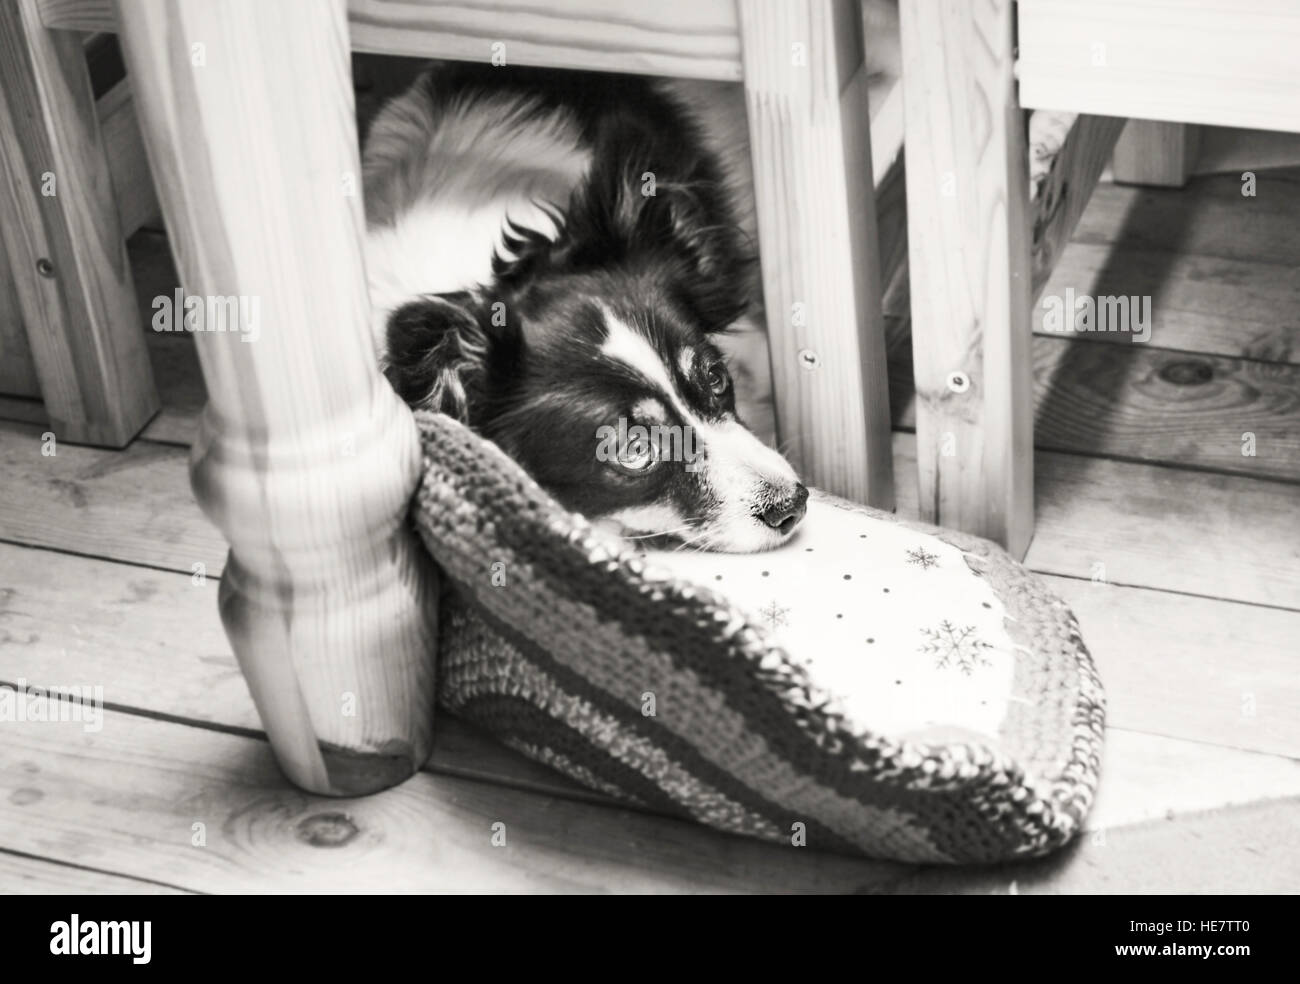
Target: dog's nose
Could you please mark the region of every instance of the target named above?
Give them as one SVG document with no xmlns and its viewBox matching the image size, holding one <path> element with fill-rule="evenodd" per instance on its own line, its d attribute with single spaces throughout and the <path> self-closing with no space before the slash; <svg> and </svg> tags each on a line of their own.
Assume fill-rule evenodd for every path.
<svg viewBox="0 0 1300 984">
<path fill-rule="evenodd" d="M 768 527 L 788 535 L 805 515 L 808 490 L 803 484 L 797 484 L 791 494 L 773 502 L 757 515 Z"/>
</svg>

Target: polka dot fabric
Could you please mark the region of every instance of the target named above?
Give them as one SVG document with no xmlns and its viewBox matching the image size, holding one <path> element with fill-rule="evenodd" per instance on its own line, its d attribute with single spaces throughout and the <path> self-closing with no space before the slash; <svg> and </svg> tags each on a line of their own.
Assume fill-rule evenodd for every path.
<svg viewBox="0 0 1300 984">
<path fill-rule="evenodd" d="M 794 662 L 837 697 L 850 726 L 871 728 L 905 740 L 931 740 L 961 733 L 994 745 L 1011 693 L 1017 646 L 1005 628 L 1006 607 L 962 551 L 933 536 L 845 505 L 832 497 L 814 494 L 805 520 L 783 548 L 760 556 L 663 550 L 650 551 L 647 559 L 685 580 L 712 588 L 769 631 Z"/>
<path fill-rule="evenodd" d="M 611 540 L 556 504 L 498 449 L 442 415 L 419 414 L 426 471 L 412 513 L 421 537 L 448 577 L 440 612 L 439 705 L 484 727 L 518 750 L 594 789 L 733 832 L 836 851 L 909 861 L 986 862 L 1047 853 L 1078 833 L 1096 789 L 1105 710 L 1101 686 L 1070 611 L 1035 578 L 988 541 L 914 524 L 817 493 L 798 536 L 780 551 L 756 555 L 641 553 Z"/>
</svg>

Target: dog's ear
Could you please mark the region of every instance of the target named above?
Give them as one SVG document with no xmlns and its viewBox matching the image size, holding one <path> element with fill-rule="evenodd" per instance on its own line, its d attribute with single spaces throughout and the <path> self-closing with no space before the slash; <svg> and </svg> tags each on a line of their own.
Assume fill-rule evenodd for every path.
<svg viewBox="0 0 1300 984">
<path fill-rule="evenodd" d="M 678 289 L 708 331 L 725 331 L 744 315 L 751 303 L 753 291 L 757 283 L 756 271 L 758 259 L 754 245 L 742 231 L 726 199 L 727 191 L 720 182 L 709 178 L 696 183 L 670 184 L 663 206 L 668 212 L 664 221 L 670 226 L 674 248 L 687 271 L 679 280 Z"/>
<path fill-rule="evenodd" d="M 531 274 L 545 270 L 578 271 L 603 267 L 639 256 L 653 255 L 665 264 L 665 269 L 679 271 L 674 280 L 684 299 L 710 328 L 724 329 L 744 313 L 753 276 L 754 252 L 734 218 L 724 183 L 705 160 L 655 170 L 654 147 L 641 145 L 599 156 L 584 184 L 575 190 L 564 212 L 551 215 L 559 232 L 555 237 L 508 225 L 504 237 L 510 260 L 498 259 L 495 271 L 501 282 L 520 284 Z"/>
<path fill-rule="evenodd" d="M 665 249 L 680 271 L 674 282 L 681 299 L 698 315 L 707 330 L 725 330 L 745 312 L 753 279 L 752 266 L 757 258 L 734 218 L 723 182 L 702 166 L 683 178 L 661 177 L 652 183 L 649 170 L 627 176 L 624 195 L 630 200 L 641 200 L 634 222 L 623 233 L 634 249 L 643 244 L 656 244 L 655 249 Z"/>
<path fill-rule="evenodd" d="M 514 344 L 514 330 L 505 315 L 506 306 L 465 292 L 424 296 L 399 307 L 389 318 L 384 372 L 395 390 L 411 407 L 442 412 L 467 424 L 475 422 L 476 411 L 484 400 L 493 367 L 506 357 Z"/>
</svg>

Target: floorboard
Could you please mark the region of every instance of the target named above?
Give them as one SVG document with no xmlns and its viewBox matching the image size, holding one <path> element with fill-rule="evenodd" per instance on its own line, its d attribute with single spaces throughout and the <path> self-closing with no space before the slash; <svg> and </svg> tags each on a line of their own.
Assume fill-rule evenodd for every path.
<svg viewBox="0 0 1300 984">
<path fill-rule="evenodd" d="M 1035 462 L 1036 526 L 1025 564 L 1038 572 L 1300 610 L 1300 524 L 1297 520 L 1297 489 L 1293 486 L 1238 476 L 1204 473 L 1076 455 L 1041 452 Z M 909 434 L 894 434 L 899 514 L 917 516 L 914 438 Z"/>
<path fill-rule="evenodd" d="M 767 891 L 891 891 L 912 867 L 865 861 L 725 836 L 690 823 L 425 772 L 398 788 L 358 800 L 320 798 L 286 787 L 264 741 L 108 710 L 100 730 L 88 733 L 78 721 L 34 727 L 3 723 L 0 753 L 0 841 L 9 850 L 196 891 L 617 891 L 662 892 Z M 1089 839 L 1104 843 L 1117 830 L 1139 823 L 1158 823 L 1216 806 L 1300 796 L 1300 762 L 1121 732 L 1110 735 L 1103 791 L 1090 825 Z M 1220 864 L 1292 864 L 1285 840 L 1255 844 L 1253 829 L 1216 848 Z M 1118 883 L 1132 887 L 1135 870 L 1119 855 L 1097 857 Z M 991 871 L 962 873 L 964 881 L 991 875 L 1005 884 L 1020 876 L 1020 866 L 1007 865 Z M 504 846 L 491 841 L 504 828 Z"/>
<path fill-rule="evenodd" d="M 1300 225 L 1300 167 L 1256 171 L 1255 196 L 1242 195 L 1244 184 L 1241 174 L 1222 174 L 1194 177 L 1184 189 L 1164 189 L 1108 184 L 1098 185 L 1075 230 L 1072 242 L 1099 245 L 1121 243 L 1132 249 L 1173 250 L 1185 255 L 1222 258 L 1275 266 L 1292 270 L 1300 265 L 1300 238 L 1295 234 Z"/>
<path fill-rule="evenodd" d="M 1087 820 L 1088 831 L 1121 827 L 1181 814 L 1300 796 L 1300 760 L 1157 736 L 1108 727 L 1103 755 L 1102 780 L 1094 807 Z"/>
<path fill-rule="evenodd" d="M 910 873 L 888 887 L 891 893 L 946 894 L 1165 894 L 1172 895 L 1293 894 L 1300 883 L 1300 854 L 1278 852 L 1275 845 L 1294 838 L 1300 799 L 1272 801 L 1234 809 L 1184 815 L 1087 835 L 1058 855 L 1008 868 L 972 869 L 925 868 Z"/>
<path fill-rule="evenodd" d="M 1300 484 L 1300 366 L 1161 349 L 1147 345 L 1098 344 L 1084 339 L 1036 335 L 1033 340 L 1035 408 L 1034 440 L 1035 448 L 1271 478 Z M 894 340 L 888 357 L 892 415 L 895 427 L 914 430 L 916 417 L 910 345 Z"/>
<path fill-rule="evenodd" d="M 1043 298 L 1065 298 L 1067 288 L 1079 296 L 1150 297 L 1151 347 L 1292 364 L 1300 362 L 1300 263 L 1282 266 L 1251 260 L 1225 259 L 1124 244 L 1093 244 L 1073 242 L 1063 251 L 1043 292 Z M 1096 332 L 1076 335 L 1079 340 L 1131 345 L 1125 333 Z M 1042 331 L 1046 307 L 1041 298 L 1034 311 L 1035 330 Z"/>
<path fill-rule="evenodd" d="M 218 575 L 223 568 L 227 548 L 218 531 L 200 513 L 188 483 L 188 448 L 137 440 L 120 452 L 59 443 L 50 457 L 42 454 L 42 427 L 0 421 L 0 474 L 4 475 L 5 496 L 0 497 L 0 540 L 55 549 L 147 566 L 193 573 L 199 563 L 207 576 Z"/>
<path fill-rule="evenodd" d="M 1300 612 L 1052 576 L 1047 583 L 1072 607 L 1109 695 L 1107 721 L 1114 727 L 1258 752 L 1270 752 L 1300 759 L 1300 663 L 1296 655 L 1300 634 Z"/>
<path fill-rule="evenodd" d="M 84 867 L 57 863 L 0 850 L 0 894 L 9 895 L 59 894 L 86 895 L 187 894 L 182 890 L 169 885 L 145 881 Z"/>
<path fill-rule="evenodd" d="M 217 614 L 215 578 L 198 585 L 192 576 L 83 557 L 0 544 L 0 683 L 15 685 L 24 678 L 30 686 L 101 686 L 106 705 L 144 715 L 259 736 L 261 724 Z M 429 770 L 574 798 L 605 802 L 607 798 L 573 783 L 559 773 L 531 761 L 449 715 L 439 715 Z"/>
<path fill-rule="evenodd" d="M 851 892 L 881 884 L 904 870 L 902 865 L 861 860 L 723 835 L 691 823 L 424 772 L 399 787 L 363 799 L 325 799 L 285 786 L 265 741 L 108 711 L 101 732 L 85 735 L 76 721 L 39 728 L 0 723 L 0 843 L 12 850 L 207 892 L 484 892 L 726 892 L 730 891 Z M 493 836 L 504 832 L 505 844 L 493 846 Z"/>
</svg>

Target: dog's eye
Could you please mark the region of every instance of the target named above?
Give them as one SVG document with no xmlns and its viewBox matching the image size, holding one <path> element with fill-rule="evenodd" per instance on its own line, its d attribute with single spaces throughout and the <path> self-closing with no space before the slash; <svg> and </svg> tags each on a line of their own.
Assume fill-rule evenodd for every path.
<svg viewBox="0 0 1300 984">
<path fill-rule="evenodd" d="M 634 439 L 627 442 L 618 453 L 615 464 L 626 472 L 637 474 L 646 473 L 659 463 L 654 443 L 646 439 Z"/>
<path fill-rule="evenodd" d="M 730 385 L 730 379 L 724 367 L 719 364 L 713 364 L 707 372 L 707 380 L 712 393 L 716 396 L 720 397 L 726 393 Z"/>
</svg>

